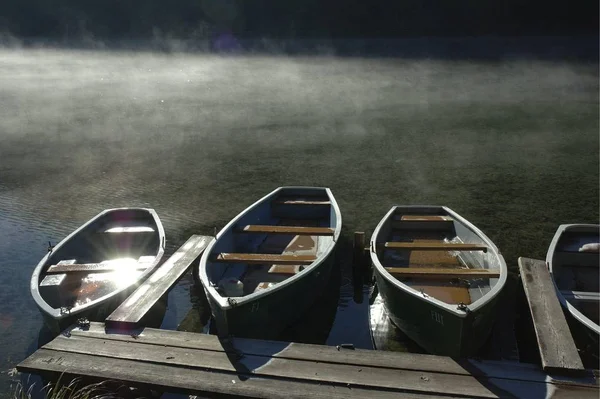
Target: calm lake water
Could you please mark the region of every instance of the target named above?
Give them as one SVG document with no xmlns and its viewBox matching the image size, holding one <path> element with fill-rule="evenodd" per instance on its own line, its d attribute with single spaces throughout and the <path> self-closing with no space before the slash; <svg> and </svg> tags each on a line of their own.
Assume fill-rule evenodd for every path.
<svg viewBox="0 0 600 399">
<path fill-rule="evenodd" d="M 255 200 L 281 185 L 330 186 L 341 206 L 346 240 L 358 229 L 369 236 L 384 213 L 394 204 L 439 204 L 449 206 L 481 228 L 500 248 L 513 271 L 518 256 L 543 257 L 557 226 L 562 223 L 598 223 L 599 195 L 598 60 L 547 61 L 522 56 L 496 60 L 455 59 L 310 56 L 231 56 L 93 51 L 0 49 L 0 303 L 0 392 L 9 392 L 12 368 L 36 349 L 44 334 L 41 318 L 29 293 L 29 280 L 34 267 L 45 253 L 48 241 L 55 243 L 106 207 L 139 206 L 155 208 L 164 224 L 170 253 L 194 233 L 210 235 Z M 324 344 L 354 343 L 357 347 L 370 347 L 368 288 L 355 295 L 348 253 L 343 253 L 327 293 L 311 312 L 281 338 Z M 182 321 L 187 329 L 201 332 L 207 317 L 202 296 L 187 274 L 170 294 L 163 328 L 175 329 Z"/>
</svg>

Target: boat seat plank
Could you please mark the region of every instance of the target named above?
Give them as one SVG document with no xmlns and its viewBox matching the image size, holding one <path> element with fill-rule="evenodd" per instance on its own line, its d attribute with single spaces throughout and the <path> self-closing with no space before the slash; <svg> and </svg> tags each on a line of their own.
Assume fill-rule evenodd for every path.
<svg viewBox="0 0 600 399">
<path fill-rule="evenodd" d="M 268 273 L 277 274 L 284 274 L 293 275 L 297 273 L 302 269 L 297 266 L 298 265 L 281 265 L 277 264 L 272 266 L 271 267 L 268 271 Z"/>
<path fill-rule="evenodd" d="M 331 205 L 331 202 L 327 200 L 314 200 L 294 199 L 281 199 L 273 201 L 274 204 L 281 205 Z"/>
<path fill-rule="evenodd" d="M 316 256 L 306 255 L 288 255 L 266 254 L 244 253 L 219 253 L 213 260 L 217 262 L 240 263 L 255 264 L 291 264 L 295 265 L 304 264 L 310 264 L 316 260 Z"/>
<path fill-rule="evenodd" d="M 304 235 L 312 235 L 333 236 L 334 232 L 334 229 L 326 227 L 314 227 L 296 226 L 252 225 L 247 225 L 241 229 L 242 232 L 249 233 L 283 234 Z"/>
<path fill-rule="evenodd" d="M 586 372 L 584 368 L 562 309 L 555 291 L 555 287 L 545 261 L 520 257 L 518 261 L 521 279 L 528 303 L 538 344 L 542 366 L 545 372 L 560 374 L 582 374 Z"/>
<path fill-rule="evenodd" d="M 146 226 L 120 226 L 116 227 L 111 227 L 99 233 L 115 234 L 124 233 L 153 233 L 156 231 L 152 227 Z"/>
<path fill-rule="evenodd" d="M 267 289 L 273 285 L 275 284 L 272 282 L 259 282 L 253 292 L 259 292 L 263 290 Z"/>
<path fill-rule="evenodd" d="M 418 277 L 423 278 L 432 277 L 436 278 L 440 277 L 453 278 L 463 278 L 467 277 L 476 278 L 499 278 L 501 273 L 497 270 L 479 269 L 451 268 L 431 268 L 409 267 L 386 267 L 385 269 L 391 274 L 395 276 L 410 277 Z"/>
<path fill-rule="evenodd" d="M 600 293 L 596 292 L 576 291 L 564 290 L 560 290 L 561 293 L 565 299 L 570 300 L 574 300 L 584 302 L 600 302 Z"/>
<path fill-rule="evenodd" d="M 457 243 L 446 243 L 442 242 L 438 243 L 412 242 L 385 242 L 384 247 L 387 249 L 408 250 L 429 251 L 438 251 L 442 250 L 453 251 L 480 251 L 487 252 L 487 246 L 479 244 Z"/>
<path fill-rule="evenodd" d="M 59 264 L 50 266 L 45 273 L 61 273 L 84 272 L 90 273 L 93 272 L 107 272 L 126 269 L 145 270 L 153 263 L 143 262 L 125 264 L 116 262 L 109 262 L 105 263 L 98 263 L 76 264 Z"/>
<path fill-rule="evenodd" d="M 424 294 L 435 298 L 448 304 L 456 304 L 463 303 L 468 305 L 472 303 L 472 300 L 468 288 L 463 286 L 452 286 L 448 284 L 448 282 L 432 280 L 428 280 L 427 282 L 421 282 L 414 284 L 409 284 L 410 287 Z"/>
<path fill-rule="evenodd" d="M 416 221 L 423 222 L 450 221 L 454 220 L 452 218 L 448 216 L 436 215 L 402 215 L 400 219 L 400 221 Z"/>
</svg>

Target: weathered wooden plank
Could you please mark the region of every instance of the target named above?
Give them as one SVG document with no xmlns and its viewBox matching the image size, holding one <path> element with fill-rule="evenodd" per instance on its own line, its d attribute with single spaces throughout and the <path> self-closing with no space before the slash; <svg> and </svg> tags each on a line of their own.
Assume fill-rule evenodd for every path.
<svg viewBox="0 0 600 399">
<path fill-rule="evenodd" d="M 273 201 L 274 204 L 281 205 L 331 205 L 331 202 L 327 200 L 306 200 L 281 199 Z"/>
<path fill-rule="evenodd" d="M 16 367 L 19 371 L 35 373 L 41 371 L 59 374 L 65 372 L 76 375 L 105 380 L 118 380 L 160 390 L 171 392 L 212 397 L 222 395 L 229 397 L 273 398 L 301 398 L 305 399 L 318 398 L 322 399 L 339 398 L 361 399 L 365 398 L 384 399 L 402 398 L 425 399 L 441 397 L 447 398 L 458 397 L 449 395 L 430 395 L 407 391 L 366 389 L 355 385 L 320 384 L 299 380 L 286 380 L 265 378 L 258 376 L 240 373 L 228 373 L 150 363 L 123 359 L 107 358 L 77 354 L 69 354 L 63 357 L 64 353 L 51 350 L 41 349 Z"/>
<path fill-rule="evenodd" d="M 48 268 L 47 273 L 61 273 L 84 272 L 90 273 L 101 272 L 107 272 L 130 269 L 137 270 L 145 270 L 153 263 L 136 262 L 126 263 L 126 264 L 115 262 L 108 262 L 106 263 L 73 264 L 65 264 L 53 265 Z"/>
<path fill-rule="evenodd" d="M 240 263 L 257 264 L 309 264 L 315 261 L 317 257 L 310 255 L 287 255 L 265 254 L 243 253 L 219 253 L 214 259 L 215 261 L 220 262 Z"/>
<path fill-rule="evenodd" d="M 441 243 L 423 242 L 386 242 L 383 246 L 387 249 L 407 250 L 424 251 L 438 251 L 442 250 L 453 251 L 480 251 L 487 252 L 487 246 L 479 244 L 457 243 L 447 243 L 439 242 Z"/>
<path fill-rule="evenodd" d="M 179 279 L 195 260 L 197 260 L 213 238 L 209 236 L 193 235 L 165 262 L 143 283 L 106 319 L 107 325 L 119 325 L 123 327 L 131 328 L 138 324 L 144 316 Z"/>
<path fill-rule="evenodd" d="M 471 375 L 452 375 L 439 373 L 407 370 L 399 370 L 342 364 L 325 363 L 312 360 L 294 360 L 250 355 L 245 353 L 237 362 L 223 352 L 219 352 L 184 348 L 165 347 L 164 345 L 131 344 L 126 342 L 110 341 L 110 344 L 99 344 L 98 340 L 77 336 L 67 337 L 60 335 L 43 348 L 62 352 L 61 356 L 68 357 L 68 353 L 73 353 L 103 357 L 133 360 L 199 369 L 208 369 L 233 373 L 240 372 L 267 378 L 290 379 L 312 381 L 316 383 L 330 383 L 357 386 L 373 389 L 391 389 L 400 391 L 408 390 L 426 393 L 460 395 L 493 398 L 498 397 Z"/>
<path fill-rule="evenodd" d="M 477 269 L 443 268 L 402 267 L 385 267 L 387 271 L 395 276 L 408 277 L 431 278 L 482 278 L 498 278 L 500 274 L 499 270 Z"/>
<path fill-rule="evenodd" d="M 334 236 L 334 229 L 326 227 L 317 227 L 295 226 L 264 225 L 248 225 L 239 230 L 242 232 L 249 233 L 278 234 L 306 235 L 313 236 Z"/>
<path fill-rule="evenodd" d="M 600 293 L 596 292 L 574 291 L 564 290 L 560 291 L 564 298 L 568 300 L 572 300 L 584 302 L 600 302 Z"/>
<path fill-rule="evenodd" d="M 293 275 L 297 273 L 297 266 L 295 265 L 279 265 L 275 264 L 269 268 L 268 273 L 275 274 L 280 274 Z"/>
<path fill-rule="evenodd" d="M 438 215 L 402 215 L 400 219 L 402 221 L 420 221 L 425 222 L 446 221 L 450 221 L 454 220 L 452 218 L 448 216 Z"/>
<path fill-rule="evenodd" d="M 102 323 L 92 323 L 86 332 L 76 328 L 70 331 L 70 335 L 89 337 L 110 346 L 114 341 L 161 346 L 206 350 L 234 354 L 242 353 L 263 358 L 274 358 L 315 361 L 326 363 L 387 368 L 400 371 L 407 370 L 473 376 L 483 379 L 495 378 L 518 383 L 525 381 L 541 383 L 552 382 L 537 366 L 522 363 L 467 360 L 456 361 L 448 357 L 418 354 L 365 350 L 345 350 L 330 346 L 235 338 L 224 346 L 217 336 L 146 328 L 138 330 L 135 335 L 128 331 L 117 335 L 116 330 L 108 330 L 110 334 L 106 333 Z M 597 381 L 591 378 L 573 380 L 573 384 L 580 386 L 597 386 Z M 90 341 L 92 346 L 97 345 Z"/>
<path fill-rule="evenodd" d="M 153 233 L 156 231 L 152 227 L 148 226 L 119 226 L 115 227 L 112 227 L 98 233 L 118 234 L 125 233 Z"/>
<path fill-rule="evenodd" d="M 172 347 L 186 349 L 199 349 L 210 352 L 225 352 L 237 356 L 250 354 L 256 359 L 262 359 L 263 364 L 273 357 L 283 359 L 316 361 L 320 364 L 325 363 L 352 365 L 360 367 L 364 365 L 379 368 L 387 368 L 401 372 L 405 370 L 419 371 L 428 378 L 428 372 L 447 374 L 451 376 L 455 374 L 476 377 L 489 388 L 491 383 L 502 392 L 523 391 L 525 385 L 538 384 L 536 391 L 552 389 L 546 383 L 564 385 L 566 381 L 557 381 L 549 378 L 537 366 L 512 362 L 504 362 L 467 360 L 455 361 L 450 358 L 438 356 L 363 350 L 336 350 L 336 347 L 237 338 L 224 345 L 216 336 L 146 328 L 138 330 L 135 334 L 116 334 L 114 328 L 109 335 L 105 333 L 104 326 L 100 323 L 92 323 L 86 332 L 76 328 L 70 331 L 70 335 L 88 337 L 88 347 L 103 345 L 108 348 L 112 347 L 114 342 L 121 342 L 135 346 L 141 344 L 154 348 L 159 347 L 163 348 Z M 583 378 L 569 378 L 567 385 L 574 387 L 597 388 L 598 383 L 592 376 Z M 535 397 L 530 395 L 523 395 L 519 397 Z M 492 389 L 497 394 L 498 390 Z"/>
<path fill-rule="evenodd" d="M 600 393 L 597 388 L 589 386 L 577 386 L 565 385 L 558 383 L 549 383 L 545 384 L 537 382 L 508 380 L 495 378 L 491 378 L 485 381 L 491 386 L 498 389 L 498 393 L 500 397 L 529 399 L 536 398 L 546 398 L 550 399 L 565 398 L 590 399 L 598 399 Z"/>
<path fill-rule="evenodd" d="M 521 257 L 518 260 L 521 278 L 528 302 L 533 322 L 538 344 L 543 368 L 546 372 L 572 374 L 586 374 L 561 307 L 556 295 L 555 288 L 545 261 Z"/>
<path fill-rule="evenodd" d="M 557 384 L 554 388 L 550 398 L 555 399 L 570 399 L 574 398 L 581 399 L 597 399 L 600 395 L 598 389 L 587 387 L 574 386 Z"/>
<path fill-rule="evenodd" d="M 339 350 L 335 347 L 322 345 L 305 344 L 238 338 L 233 338 L 231 346 L 238 351 L 259 356 L 269 356 L 301 360 L 313 360 L 317 359 L 322 362 L 341 363 L 359 366 L 367 366 L 426 371 L 435 371 L 452 374 L 470 375 L 466 369 L 451 358 L 427 355 L 404 353 L 399 357 L 397 353 L 382 351 L 374 351 L 358 349 L 354 350 Z M 105 329 L 103 324 L 92 322 L 88 330 L 82 331 L 76 328 L 69 331 L 74 336 L 87 336 L 102 340 L 132 342 L 196 349 L 219 351 L 225 350 L 217 337 L 212 335 L 191 333 L 147 328 L 138 330 L 133 338 L 130 331 L 123 331 L 120 335 L 116 329 Z"/>
</svg>

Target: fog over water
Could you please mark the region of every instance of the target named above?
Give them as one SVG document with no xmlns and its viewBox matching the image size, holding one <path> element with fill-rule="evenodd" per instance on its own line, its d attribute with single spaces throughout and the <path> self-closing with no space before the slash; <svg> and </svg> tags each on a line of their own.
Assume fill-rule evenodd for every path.
<svg viewBox="0 0 600 399">
<path fill-rule="evenodd" d="M 381 217 L 394 204 L 446 204 L 482 229 L 499 247 L 513 270 L 517 256 L 543 257 L 556 227 L 562 223 L 581 222 L 598 223 L 599 194 L 598 65 L 596 61 L 554 61 L 519 57 L 500 60 L 452 60 L 444 58 L 339 57 L 334 54 L 291 56 L 258 54 L 234 55 L 14 48 L 0 50 L 0 266 L 0 301 L 5 305 L 0 313 L 0 385 L 7 385 L 10 377 L 5 373 L 35 349 L 42 322 L 29 293 L 29 279 L 49 240 L 56 242 L 103 209 L 122 206 L 144 206 L 156 209 L 165 227 L 170 251 L 182 244 L 191 233 L 211 234 L 258 198 L 281 185 L 314 185 L 331 187 L 342 209 L 345 236 L 358 229 L 370 234 Z M 187 275 L 172 292 L 166 322 L 173 329 L 190 308 L 189 291 L 193 280 Z M 342 286 L 339 300 L 345 307 L 353 294 Z M 343 264 L 340 281 L 347 282 L 351 269 Z"/>
</svg>

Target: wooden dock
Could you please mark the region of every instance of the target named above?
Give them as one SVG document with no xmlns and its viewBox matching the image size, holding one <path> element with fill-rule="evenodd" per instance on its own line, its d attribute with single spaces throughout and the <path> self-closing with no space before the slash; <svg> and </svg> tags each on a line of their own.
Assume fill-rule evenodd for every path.
<svg viewBox="0 0 600 399">
<path fill-rule="evenodd" d="M 16 366 L 19 371 L 40 374 L 50 379 L 61 377 L 62 381 L 77 377 L 91 382 L 109 380 L 119 381 L 129 386 L 164 392 L 182 393 L 207 397 L 296 398 L 431 398 L 435 397 L 500 398 L 598 398 L 600 394 L 597 371 L 584 370 L 554 291 L 554 287 L 544 261 L 519 258 L 520 272 L 531 313 L 542 361 L 542 367 L 508 360 L 497 361 L 453 358 L 413 353 L 355 349 L 346 345 L 340 347 L 236 338 L 222 338 L 206 334 L 145 328 L 139 326 L 145 315 L 160 297 L 164 296 L 181 276 L 202 253 L 213 237 L 193 236 L 142 285 L 103 323 L 71 327 Z M 364 234 L 356 233 L 354 247 L 354 274 L 362 276 L 365 272 Z"/>
<path fill-rule="evenodd" d="M 104 324 L 92 323 L 87 329 L 71 328 L 40 349 L 17 366 L 18 371 L 42 374 L 89 377 L 93 380 L 118 380 L 134 386 L 140 385 L 164 392 L 175 392 L 213 397 L 228 396 L 266 398 L 398 398 L 458 397 L 501 398 L 506 397 L 535 398 L 575 396 L 579 398 L 599 398 L 598 384 L 592 374 L 584 377 L 556 379 L 544 373 L 536 366 L 510 362 L 465 360 L 459 361 L 444 357 L 394 352 L 344 349 L 339 347 L 244 339 L 237 338 L 224 341 L 211 335 L 152 329 L 122 332 L 106 330 Z"/>
</svg>

